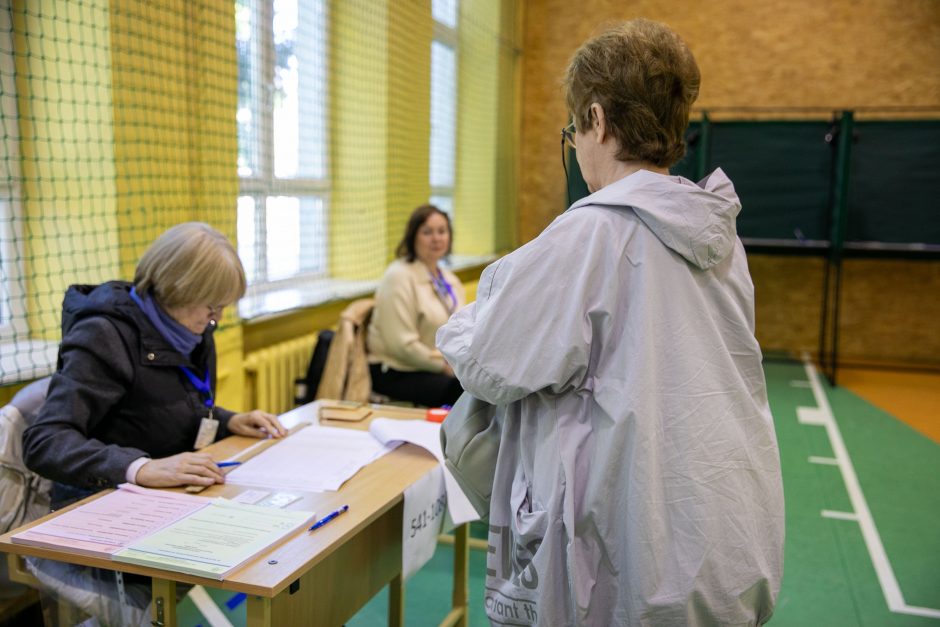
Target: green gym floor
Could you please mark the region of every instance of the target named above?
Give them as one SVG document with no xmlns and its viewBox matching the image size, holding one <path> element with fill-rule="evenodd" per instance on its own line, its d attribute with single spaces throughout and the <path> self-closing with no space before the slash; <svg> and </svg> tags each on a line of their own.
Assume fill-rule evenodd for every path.
<svg viewBox="0 0 940 627">
<path fill-rule="evenodd" d="M 765 368 L 780 448 L 787 507 L 785 574 L 772 625 L 776 627 L 905 627 L 940 626 L 940 442 L 926 435 L 842 387 L 832 388 L 811 368 L 794 361 L 766 361 Z M 440 544 L 434 558 L 406 584 L 406 625 L 415 627 L 437 625 L 449 608 L 451 590 L 452 546 Z M 488 625 L 483 611 L 484 551 L 471 551 L 470 625 Z M 376 596 L 348 623 L 348 627 L 370 627 L 387 624 L 387 591 Z M 940 413 L 931 399 L 932 427 L 940 427 Z M 485 527 L 478 524 L 472 529 L 475 537 L 485 537 Z"/>
</svg>

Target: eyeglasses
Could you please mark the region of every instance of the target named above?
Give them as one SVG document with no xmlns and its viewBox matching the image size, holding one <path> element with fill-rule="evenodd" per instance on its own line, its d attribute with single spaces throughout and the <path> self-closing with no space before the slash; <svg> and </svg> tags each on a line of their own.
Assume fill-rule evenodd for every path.
<svg viewBox="0 0 940 627">
<path fill-rule="evenodd" d="M 576 133 L 577 131 L 574 122 L 572 122 L 561 130 L 562 140 L 563 145 L 567 145 L 570 149 L 576 150 Z"/>
</svg>

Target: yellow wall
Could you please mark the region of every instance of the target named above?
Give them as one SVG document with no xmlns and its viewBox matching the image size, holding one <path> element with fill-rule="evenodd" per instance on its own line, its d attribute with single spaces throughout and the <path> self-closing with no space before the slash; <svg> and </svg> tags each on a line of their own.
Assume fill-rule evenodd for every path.
<svg viewBox="0 0 940 627">
<path fill-rule="evenodd" d="M 177 223 L 194 220 L 208 222 L 235 241 L 238 182 L 236 169 L 237 133 L 233 116 L 237 103 L 237 61 L 234 45 L 234 3 L 230 0 L 161 0 L 160 6 L 129 0 L 111 0 L 111 41 L 115 167 L 119 247 L 123 278 L 131 278 L 140 255 L 159 234 Z M 216 337 L 219 364 L 217 397 L 221 406 L 240 405 L 244 383 L 242 367 L 242 330 L 229 310 Z"/>
<path fill-rule="evenodd" d="M 65 288 L 79 277 L 86 282 L 100 281 L 119 275 L 110 68 L 108 14 L 108 0 L 68 3 L 51 0 L 32 1 L 16 0 L 13 15 L 18 97 L 24 231 L 25 284 L 31 338 L 58 339 L 59 310 Z M 69 39 L 42 36 L 55 31 L 60 23 L 72 23 Z"/>
<path fill-rule="evenodd" d="M 330 219 L 330 274 L 338 278 L 355 279 L 371 278 L 380 273 L 385 264 L 384 254 L 375 254 L 376 249 L 382 249 L 386 240 L 386 186 L 388 162 L 387 129 L 388 95 L 384 89 L 375 89 L 376 84 L 385 84 L 388 64 L 387 54 L 389 2 L 385 0 L 369 3 L 358 3 L 335 0 L 331 2 L 330 113 L 332 189 Z"/>
<path fill-rule="evenodd" d="M 331 275 L 352 279 L 375 278 L 392 258 L 412 209 L 429 199 L 430 83 L 430 47 L 433 36 L 433 21 L 426 3 L 372 3 L 367 7 L 339 1 L 332 6 L 331 110 L 332 158 Z M 500 3 L 496 0 L 475 0 L 461 9 L 458 44 L 458 148 L 455 187 L 455 253 L 480 254 L 494 251 L 497 132 L 499 101 Z"/>
<path fill-rule="evenodd" d="M 385 263 L 391 260 L 404 231 L 407 220 L 414 208 L 427 202 L 430 194 L 429 173 L 430 109 L 430 50 L 433 33 L 433 24 L 428 3 L 393 2 L 389 20 L 388 83 L 387 139 L 389 148 L 385 254 Z"/>
<path fill-rule="evenodd" d="M 492 0 L 464 0 L 461 4 L 461 18 L 458 54 L 458 107 L 460 114 L 458 119 L 455 188 L 455 227 L 457 251 L 463 254 L 485 254 L 494 251 L 494 237 L 497 134 L 500 109 L 500 84 L 493 79 L 499 77 L 499 59 L 500 5 Z"/>
<path fill-rule="evenodd" d="M 193 200 L 190 187 L 190 153 L 189 110 L 194 107 L 188 87 L 191 37 L 185 0 L 163 0 L 164 8 L 129 0 L 112 0 L 111 29 L 113 104 L 115 131 L 115 164 L 118 199 L 118 220 L 122 277 L 132 276 L 138 259 L 155 237 L 174 224 L 193 219 Z"/>
<path fill-rule="evenodd" d="M 522 241 L 531 239 L 565 208 L 565 184 L 559 156 L 559 133 L 567 118 L 561 82 L 568 60 L 578 46 L 608 21 L 645 17 L 668 23 L 688 42 L 702 71 L 702 88 L 697 107 L 744 106 L 819 106 L 835 108 L 869 106 L 940 106 L 940 3 L 933 0 L 841 0 L 774 3 L 745 0 L 715 0 L 704 5 L 693 0 L 581 0 L 531 0 L 526 3 L 524 26 L 523 95 L 519 224 Z M 840 347 L 845 360 L 893 362 L 940 366 L 940 333 L 935 332 L 939 299 L 924 299 L 924 295 L 940 293 L 938 262 L 847 262 Z M 817 351 L 822 274 L 819 260 L 752 256 L 750 263 L 756 289 L 758 338 L 767 350 Z"/>
</svg>

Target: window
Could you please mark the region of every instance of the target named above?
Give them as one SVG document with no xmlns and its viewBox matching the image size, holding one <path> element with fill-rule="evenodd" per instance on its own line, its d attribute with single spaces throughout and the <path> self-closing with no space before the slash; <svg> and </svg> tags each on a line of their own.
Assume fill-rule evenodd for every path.
<svg viewBox="0 0 940 627">
<path fill-rule="evenodd" d="M 251 286 L 256 287 L 303 278 L 327 275 L 327 224 L 329 200 L 327 114 L 327 0 L 236 0 L 236 40 L 239 69 L 238 108 L 237 112 L 240 195 L 238 202 L 238 248 Z"/>
<path fill-rule="evenodd" d="M 432 0 L 432 16 L 434 20 L 434 36 L 431 46 L 430 108 L 431 124 L 429 160 L 430 164 L 429 173 L 431 192 L 430 202 L 452 215 L 455 177 L 457 80 L 457 34 L 458 0 Z"/>
<path fill-rule="evenodd" d="M 14 73 L 14 61 L 11 14 L 7 8 L 0 11 L 0 341 L 10 340 L 18 335 L 23 336 L 27 334 L 22 284 L 21 249 L 18 182 L 19 178 L 18 120 Z"/>
</svg>

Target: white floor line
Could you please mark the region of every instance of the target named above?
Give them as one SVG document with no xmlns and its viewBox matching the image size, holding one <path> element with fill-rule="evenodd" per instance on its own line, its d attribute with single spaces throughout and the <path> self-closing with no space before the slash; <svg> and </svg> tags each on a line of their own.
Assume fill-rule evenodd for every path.
<svg viewBox="0 0 940 627">
<path fill-rule="evenodd" d="M 196 585 L 189 591 L 188 595 L 211 627 L 234 627 L 219 607 L 206 591 L 201 585 Z"/>
<path fill-rule="evenodd" d="M 853 512 L 843 512 L 831 510 L 822 510 L 821 513 L 822 517 L 827 518 L 844 520 L 857 521 L 859 520 L 858 516 Z"/>
<path fill-rule="evenodd" d="M 811 463 L 827 465 L 840 465 L 837 459 L 827 457 L 811 456 L 807 459 Z"/>
<path fill-rule="evenodd" d="M 940 610 L 931 608 L 912 606 L 906 604 L 870 511 L 860 486 L 857 476 L 834 417 L 826 395 L 819 381 L 819 376 L 811 362 L 804 356 L 804 367 L 818 406 L 818 412 L 804 412 L 799 421 L 805 424 L 820 424 L 825 427 L 836 459 L 839 467 L 856 517 L 879 581 L 889 608 L 893 612 L 935 618 L 940 618 Z"/>
</svg>

